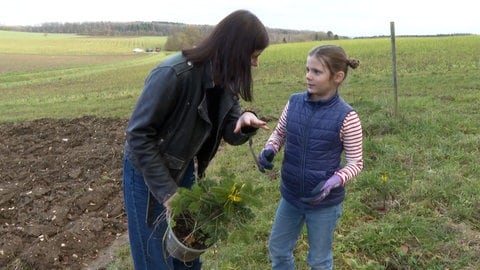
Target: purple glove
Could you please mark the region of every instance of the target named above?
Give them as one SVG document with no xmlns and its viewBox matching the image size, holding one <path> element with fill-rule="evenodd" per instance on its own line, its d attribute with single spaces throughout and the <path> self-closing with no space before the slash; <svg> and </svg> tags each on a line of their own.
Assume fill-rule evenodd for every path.
<svg viewBox="0 0 480 270">
<path fill-rule="evenodd" d="M 338 175 L 334 174 L 334 175 L 330 177 L 327 181 L 320 182 L 312 191 L 313 196 L 311 197 L 304 197 L 300 198 L 301 201 L 313 205 L 317 205 L 329 195 L 331 190 L 338 187 L 342 184 L 342 180 L 341 179 Z"/>
<path fill-rule="evenodd" d="M 269 170 L 273 169 L 274 166 L 272 162 L 275 155 L 274 149 L 273 146 L 269 145 L 267 145 L 260 153 L 258 159 L 258 165 L 259 169 L 263 174 L 265 171 L 265 169 Z"/>
</svg>

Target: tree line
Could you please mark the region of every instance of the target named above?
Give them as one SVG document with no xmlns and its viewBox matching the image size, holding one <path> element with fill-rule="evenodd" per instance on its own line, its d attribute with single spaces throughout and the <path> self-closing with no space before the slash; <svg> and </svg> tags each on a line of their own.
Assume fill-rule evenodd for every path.
<svg viewBox="0 0 480 270">
<path fill-rule="evenodd" d="M 30 26 L 1 26 L 0 29 L 5 30 L 10 30 L 30 32 L 49 33 L 61 33 L 98 36 L 168 36 L 182 29 L 186 25 L 181 23 L 159 22 L 140 22 L 142 21 L 125 23 L 115 22 L 102 22 L 63 23 L 53 22 L 44 23 L 40 25 Z"/>
</svg>

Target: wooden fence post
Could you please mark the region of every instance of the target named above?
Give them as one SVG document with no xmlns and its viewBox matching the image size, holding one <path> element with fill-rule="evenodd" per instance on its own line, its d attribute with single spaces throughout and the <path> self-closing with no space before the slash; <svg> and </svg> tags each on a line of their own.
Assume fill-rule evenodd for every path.
<svg viewBox="0 0 480 270">
<path fill-rule="evenodd" d="M 391 41 L 392 53 L 392 72 L 393 80 L 394 100 L 394 116 L 397 116 L 398 106 L 397 82 L 396 58 L 395 36 L 395 30 L 394 21 L 390 22 Z"/>
</svg>

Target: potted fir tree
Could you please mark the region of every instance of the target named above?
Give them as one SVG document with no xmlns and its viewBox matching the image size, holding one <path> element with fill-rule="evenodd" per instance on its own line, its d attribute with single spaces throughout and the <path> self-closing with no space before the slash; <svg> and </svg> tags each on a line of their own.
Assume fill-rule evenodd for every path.
<svg viewBox="0 0 480 270">
<path fill-rule="evenodd" d="M 253 229 L 249 223 L 255 216 L 251 207 L 260 205 L 259 196 L 263 189 L 254 187 L 249 183 L 236 182 L 233 175 L 228 175 L 223 171 L 221 180 L 202 178 L 189 189 L 181 187 L 170 203 L 169 224 L 166 246 L 171 256 L 186 262 L 191 261 L 199 256 L 217 242 L 235 237 L 247 241 L 252 234 Z"/>
</svg>

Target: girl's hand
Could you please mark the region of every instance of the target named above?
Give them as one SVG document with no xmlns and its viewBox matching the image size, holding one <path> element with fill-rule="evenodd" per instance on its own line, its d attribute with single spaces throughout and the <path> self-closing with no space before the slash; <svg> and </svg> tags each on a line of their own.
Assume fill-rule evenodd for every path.
<svg viewBox="0 0 480 270">
<path fill-rule="evenodd" d="M 238 133 L 240 132 L 242 127 L 250 126 L 256 128 L 261 128 L 265 130 L 269 130 L 269 127 L 268 127 L 266 122 L 259 119 L 257 117 L 254 113 L 250 112 L 244 112 L 240 117 L 237 122 L 234 131 L 234 133 Z"/>
</svg>

